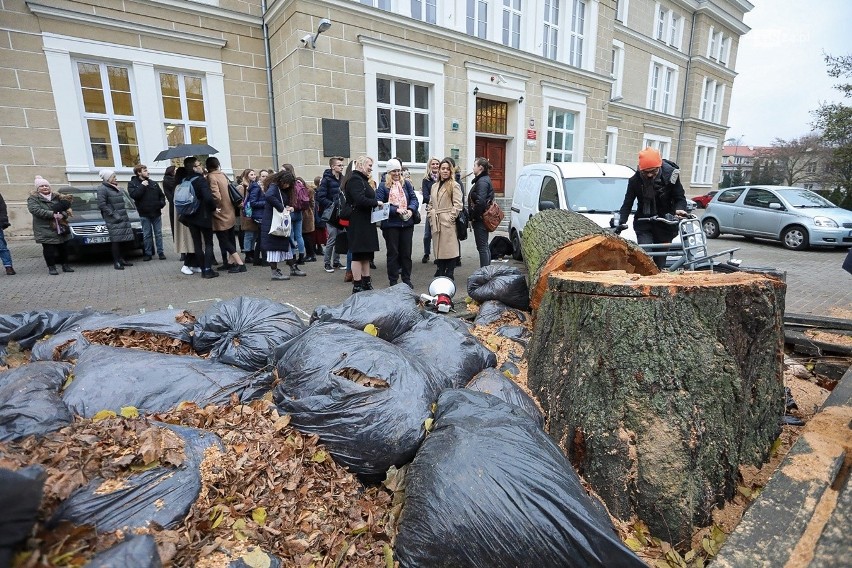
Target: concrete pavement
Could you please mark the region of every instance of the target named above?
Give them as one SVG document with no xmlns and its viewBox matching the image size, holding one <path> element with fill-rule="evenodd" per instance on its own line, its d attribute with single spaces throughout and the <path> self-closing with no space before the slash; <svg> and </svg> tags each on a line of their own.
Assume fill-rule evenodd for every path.
<svg viewBox="0 0 852 568">
<path fill-rule="evenodd" d="M 0 275 L 0 313 L 6 314 L 37 309 L 63 309 L 78 310 L 86 307 L 126 314 L 170 308 L 187 309 L 198 315 L 217 300 L 243 295 L 269 298 L 293 306 L 305 319 L 318 304 L 337 304 L 350 295 L 352 285 L 343 282 L 343 270 L 330 274 L 323 270 L 321 261 L 303 266 L 307 276 L 279 282 L 270 281 L 270 268 L 250 266 L 248 273 L 236 274 L 221 273 L 219 278 L 204 280 L 198 275 L 188 276 L 180 273 L 181 264 L 172 247 L 171 238 L 167 237 L 166 253 L 169 260 L 143 262 L 140 256 L 133 257 L 134 266 L 121 271 L 114 270 L 109 254 L 72 259 L 73 273 L 49 276 L 41 252 L 41 246 L 29 240 L 14 240 L 9 243 L 18 275 L 12 276 Z M 740 247 L 735 256 L 742 259 L 744 265 L 776 268 L 786 272 L 788 285 L 786 309 L 791 312 L 849 318 L 852 313 L 852 277 L 840 267 L 846 253 L 838 250 L 788 251 L 779 244 L 767 241 L 748 241 L 741 237 L 724 236 L 709 242 L 711 252 Z M 423 224 L 415 227 L 413 280 L 417 293 L 426 292 L 435 269 L 434 264 L 421 264 Z M 457 300 L 466 294 L 466 279 L 479 265 L 472 234 L 462 245 L 462 266 L 456 269 L 456 280 L 460 289 Z M 384 251 L 379 251 L 376 260 L 378 268 L 372 275 L 376 288 L 387 287 Z M 509 264 L 524 269 L 523 263 L 508 260 Z"/>
</svg>

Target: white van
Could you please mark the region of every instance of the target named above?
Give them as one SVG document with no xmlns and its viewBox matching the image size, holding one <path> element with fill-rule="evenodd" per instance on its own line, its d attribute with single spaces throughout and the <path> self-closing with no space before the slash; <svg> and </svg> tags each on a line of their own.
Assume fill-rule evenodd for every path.
<svg viewBox="0 0 852 568">
<path fill-rule="evenodd" d="M 534 163 L 524 167 L 518 178 L 511 207 L 509 233 L 514 249 L 514 258 L 521 260 L 521 239 L 524 228 L 528 220 L 541 210 L 558 208 L 581 213 L 602 227 L 609 228 L 613 213 L 619 211 L 624 199 L 628 181 L 635 173 L 633 169 L 622 165 L 587 162 Z M 621 233 L 622 237 L 635 242 L 636 237 L 632 227 L 632 213 L 628 221 L 628 228 Z"/>
</svg>

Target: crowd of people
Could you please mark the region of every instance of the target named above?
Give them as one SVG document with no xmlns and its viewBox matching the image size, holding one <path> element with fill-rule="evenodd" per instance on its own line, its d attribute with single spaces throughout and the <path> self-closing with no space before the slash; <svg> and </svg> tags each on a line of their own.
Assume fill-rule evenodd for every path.
<svg viewBox="0 0 852 568">
<path fill-rule="evenodd" d="M 280 171 L 246 169 L 232 182 L 223 171 L 217 157 L 208 157 L 203 164 L 195 156 L 185 158 L 182 166 L 168 166 L 161 185 L 150 178 L 146 164 L 135 166 L 126 192 L 135 203 L 143 233 L 143 261 L 166 260 L 162 228 L 162 211 L 166 207 L 176 252 L 181 256 L 181 273 L 215 279 L 223 270 L 233 274 L 247 272 L 246 264 L 269 267 L 272 281 L 305 276 L 304 265 L 322 259 L 325 272 L 345 271 L 344 280 L 353 284 L 353 293 L 372 289 L 376 253 L 380 250 L 378 229 L 385 243 L 387 277 L 390 287 L 401 281 L 411 287 L 414 226 L 425 220 L 422 263 L 428 263 L 434 254 L 437 276 L 454 277 L 454 269 L 461 261 L 456 219 L 465 207 L 469 214 L 481 266 L 490 264 L 487 230 L 482 223 L 482 214 L 494 198 L 487 159 L 478 158 L 473 165 L 474 178 L 466 201 L 458 166 L 451 158 L 430 159 L 420 188 L 426 215 L 420 216 L 421 202 L 411 181 L 410 173 L 397 158 L 389 159 L 377 183 L 373 176 L 374 159 L 363 155 L 345 165 L 344 157 L 331 157 L 328 168 L 310 184 L 298 176 L 292 164 L 284 164 Z M 72 197 L 55 192 L 47 180 L 38 175 L 27 204 L 33 219 L 33 237 L 41 246 L 50 275 L 73 271 L 68 260 L 68 242 L 72 237 L 68 225 Z M 122 243 L 135 239 L 123 194 L 112 169 L 100 170 L 101 185 L 97 189 L 97 203 L 110 238 L 114 269 L 121 270 L 134 265 L 122 256 Z M 0 196 L 0 257 L 8 275 L 16 274 L 3 232 L 9 225 L 5 205 Z M 174 196 L 182 185 L 191 188 L 198 205 L 191 210 L 179 208 Z M 274 217 L 289 216 L 289 235 L 271 234 Z M 214 235 L 222 258 L 222 266 L 215 267 Z"/>
</svg>

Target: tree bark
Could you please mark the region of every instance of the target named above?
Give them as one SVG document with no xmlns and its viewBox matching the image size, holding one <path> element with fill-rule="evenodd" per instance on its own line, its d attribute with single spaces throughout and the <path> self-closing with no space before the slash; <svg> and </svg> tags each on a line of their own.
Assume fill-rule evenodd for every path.
<svg viewBox="0 0 852 568">
<path fill-rule="evenodd" d="M 645 275 L 657 274 L 659 270 L 651 257 L 635 244 L 603 229 L 583 215 L 564 210 L 545 210 L 532 217 L 523 229 L 522 252 L 528 273 L 532 309 L 537 309 L 547 287 L 547 276 L 553 272 L 570 271 L 623 270 L 630 273 Z"/>
<path fill-rule="evenodd" d="M 734 495 L 739 464 L 760 464 L 780 431 L 780 420 L 784 412 L 783 373 L 783 314 L 785 283 L 775 278 L 745 273 L 725 274 L 700 272 L 643 276 L 617 271 L 583 273 L 569 272 L 551 274 L 537 314 L 529 350 L 529 387 L 536 394 L 546 414 L 550 432 L 616 517 L 626 520 L 636 514 L 647 523 L 655 535 L 675 543 L 690 539 L 694 524 L 708 525 L 712 509 Z"/>
</svg>

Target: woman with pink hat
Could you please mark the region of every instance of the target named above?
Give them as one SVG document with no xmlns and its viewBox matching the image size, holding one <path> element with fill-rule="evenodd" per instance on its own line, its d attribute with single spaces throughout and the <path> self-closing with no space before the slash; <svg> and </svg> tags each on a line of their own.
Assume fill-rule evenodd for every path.
<svg viewBox="0 0 852 568">
<path fill-rule="evenodd" d="M 60 264 L 63 272 L 75 272 L 68 263 L 68 250 L 67 243 L 71 238 L 71 233 L 67 221 L 70 214 L 71 197 L 53 192 L 48 181 L 37 175 L 34 182 L 35 190 L 28 198 L 27 204 L 28 210 L 33 215 L 33 230 L 35 241 L 43 246 L 43 253 L 50 275 L 58 275 L 57 262 Z"/>
</svg>

